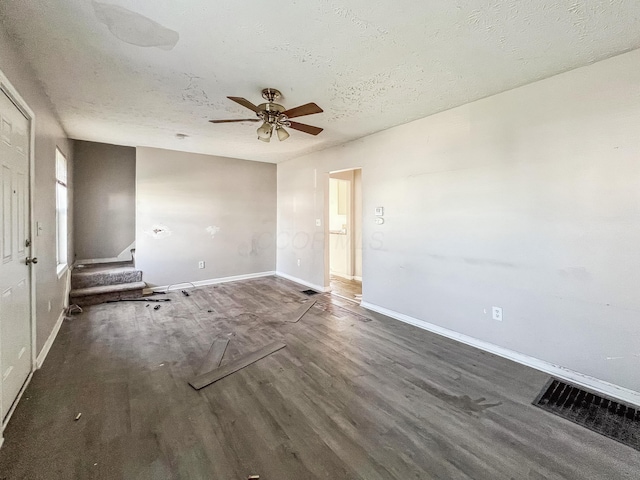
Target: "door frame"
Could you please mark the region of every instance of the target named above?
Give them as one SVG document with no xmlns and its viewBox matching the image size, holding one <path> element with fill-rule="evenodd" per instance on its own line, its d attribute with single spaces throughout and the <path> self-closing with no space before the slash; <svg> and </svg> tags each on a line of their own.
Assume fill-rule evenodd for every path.
<svg viewBox="0 0 640 480">
<path fill-rule="evenodd" d="M 361 196 L 364 190 L 363 181 L 363 167 L 359 166 L 352 167 L 333 170 L 326 172 L 324 178 L 324 200 L 323 204 L 324 208 L 324 250 L 324 283 L 325 291 L 331 292 L 330 281 L 330 253 L 329 212 L 330 208 L 329 187 L 331 175 L 333 174 L 351 171 L 360 170 L 361 174 L 360 182 Z M 350 223 L 349 227 L 351 231 L 350 240 L 350 258 L 352 273 L 355 273 L 355 260 L 354 256 L 355 246 L 355 237 L 354 233 L 355 217 L 354 190 L 353 181 L 350 187 L 350 198 L 349 202 L 350 214 Z M 364 208 L 361 213 L 361 223 L 360 221 L 361 231 L 364 227 Z M 361 282 L 364 286 L 364 275 L 362 275 Z M 363 242 L 362 235 L 361 236 L 361 242 Z"/>
<path fill-rule="evenodd" d="M 4 93 L 27 119 L 29 124 L 29 164 L 28 168 L 29 182 L 29 204 L 28 208 L 29 216 L 28 226 L 29 230 L 27 238 L 31 240 L 29 256 L 36 257 L 36 245 L 33 236 L 36 231 L 35 226 L 34 204 L 35 186 L 35 114 L 1 70 L 0 71 L 0 92 Z M 4 440 L 3 432 L 25 390 L 30 382 L 36 367 L 36 268 L 30 268 L 30 282 L 29 289 L 30 303 L 31 365 L 30 372 L 13 405 L 6 415 L 0 429 L 0 448 Z M 0 381 L 0 403 L 1 401 L 2 383 Z"/>
</svg>

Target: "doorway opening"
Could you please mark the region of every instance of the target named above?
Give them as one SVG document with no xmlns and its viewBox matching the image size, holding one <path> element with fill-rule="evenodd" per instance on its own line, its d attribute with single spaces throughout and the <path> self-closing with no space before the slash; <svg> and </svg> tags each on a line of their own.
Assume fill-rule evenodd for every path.
<svg viewBox="0 0 640 480">
<path fill-rule="evenodd" d="M 332 294 L 360 304 L 362 293 L 362 173 L 360 168 L 333 172 L 329 173 L 329 191 L 328 195 L 329 229 L 329 283 Z"/>
</svg>

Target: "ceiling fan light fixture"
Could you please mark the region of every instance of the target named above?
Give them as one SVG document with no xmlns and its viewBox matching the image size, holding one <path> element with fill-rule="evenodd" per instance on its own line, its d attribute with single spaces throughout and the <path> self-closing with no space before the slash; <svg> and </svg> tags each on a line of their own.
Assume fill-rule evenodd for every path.
<svg viewBox="0 0 640 480">
<path fill-rule="evenodd" d="M 289 138 L 290 136 L 290 134 L 282 127 L 278 127 L 277 126 L 276 131 L 279 141 L 283 141 Z"/>
<path fill-rule="evenodd" d="M 257 130 L 258 138 L 259 139 L 263 141 L 269 142 L 273 132 L 273 128 L 272 125 L 265 121 Z"/>
</svg>

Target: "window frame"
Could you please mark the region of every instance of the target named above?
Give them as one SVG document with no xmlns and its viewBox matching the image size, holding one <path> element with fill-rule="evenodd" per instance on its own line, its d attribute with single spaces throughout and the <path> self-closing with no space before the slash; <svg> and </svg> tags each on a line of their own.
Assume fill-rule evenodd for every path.
<svg viewBox="0 0 640 480">
<path fill-rule="evenodd" d="M 68 178 L 68 161 L 66 157 L 58 147 L 56 147 L 55 164 L 55 183 L 56 205 L 55 223 L 56 223 L 56 268 L 58 279 L 69 269 L 68 260 L 68 227 L 69 201 Z M 61 201 L 62 197 L 65 201 L 63 206 Z M 61 219 L 61 213 L 65 215 Z"/>
</svg>

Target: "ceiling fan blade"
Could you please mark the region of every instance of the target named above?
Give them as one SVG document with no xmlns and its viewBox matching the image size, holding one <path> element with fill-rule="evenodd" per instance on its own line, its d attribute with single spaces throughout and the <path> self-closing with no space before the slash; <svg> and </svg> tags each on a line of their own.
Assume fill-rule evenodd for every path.
<svg viewBox="0 0 640 480">
<path fill-rule="evenodd" d="M 323 111 L 317 104 L 313 103 L 309 103 L 304 105 L 300 106 L 284 111 L 283 114 L 290 118 L 298 117 L 318 113 L 322 113 Z"/>
<path fill-rule="evenodd" d="M 313 135 L 317 135 L 324 130 L 321 128 L 309 125 L 296 122 L 289 122 L 290 124 L 290 128 L 304 132 Z"/>
<path fill-rule="evenodd" d="M 247 100 L 241 97 L 226 97 L 229 99 L 257 113 L 259 111 L 258 107 L 253 104 Z"/>
<path fill-rule="evenodd" d="M 231 119 L 227 120 L 209 120 L 210 123 L 223 123 L 242 122 L 258 122 L 261 120 L 259 119 Z"/>
</svg>

